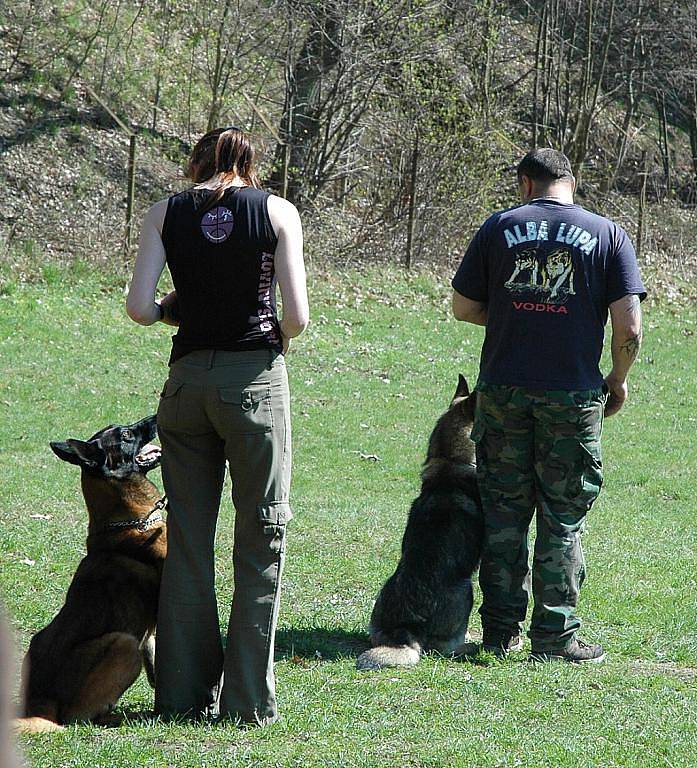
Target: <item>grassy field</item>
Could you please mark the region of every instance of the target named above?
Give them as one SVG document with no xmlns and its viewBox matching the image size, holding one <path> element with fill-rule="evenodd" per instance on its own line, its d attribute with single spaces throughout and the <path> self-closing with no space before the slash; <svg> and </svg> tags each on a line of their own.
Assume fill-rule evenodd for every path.
<svg viewBox="0 0 697 768">
<path fill-rule="evenodd" d="M 282 720 L 266 729 L 161 724 L 151 718 L 152 692 L 142 676 L 120 703 L 129 720 L 118 729 L 75 726 L 58 735 L 27 738 L 22 745 L 31 764 L 38 767 L 188 766 L 349 766 L 382 768 L 596 766 L 695 766 L 697 750 L 697 376 L 697 310 L 654 307 L 646 310 L 646 342 L 631 379 L 631 402 L 605 426 L 606 485 L 590 516 L 585 541 L 589 572 L 581 603 L 585 637 L 605 644 L 610 661 L 596 669 L 529 665 L 524 652 L 505 662 L 469 663 L 428 656 L 412 671 L 359 674 L 354 669 L 355 656 L 367 646 L 365 627 L 375 593 L 394 568 L 409 505 L 418 488 L 418 474 L 430 430 L 454 391 L 458 371 L 475 378 L 482 330 L 450 320 L 447 279 L 373 271 L 311 275 L 312 325 L 288 356 L 293 400 L 295 461 L 293 507 L 276 668 Z M 111 422 L 126 423 L 155 411 L 170 346 L 166 327 L 138 328 L 125 317 L 122 287 L 102 276 L 53 271 L 40 283 L 21 287 L 6 281 L 0 291 L 0 575 L 0 588 L 23 652 L 31 635 L 55 615 L 84 548 L 86 521 L 76 468 L 60 462 L 49 451 L 48 440 L 84 437 Z M 231 596 L 231 504 L 226 499 L 219 522 L 218 588 L 222 607 Z"/>
</svg>

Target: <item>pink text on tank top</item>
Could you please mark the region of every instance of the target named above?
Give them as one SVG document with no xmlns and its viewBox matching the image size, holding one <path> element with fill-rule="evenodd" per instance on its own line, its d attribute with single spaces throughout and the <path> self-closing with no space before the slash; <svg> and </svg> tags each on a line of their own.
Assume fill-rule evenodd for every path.
<svg viewBox="0 0 697 768">
<path fill-rule="evenodd" d="M 274 255 L 269 253 L 263 252 L 261 258 L 259 286 L 258 289 L 258 297 L 259 307 L 257 312 L 260 324 L 259 329 L 267 338 L 270 342 L 276 344 L 280 342 L 276 330 L 273 311 L 271 305 L 271 290 L 273 282 L 274 270 Z"/>
</svg>

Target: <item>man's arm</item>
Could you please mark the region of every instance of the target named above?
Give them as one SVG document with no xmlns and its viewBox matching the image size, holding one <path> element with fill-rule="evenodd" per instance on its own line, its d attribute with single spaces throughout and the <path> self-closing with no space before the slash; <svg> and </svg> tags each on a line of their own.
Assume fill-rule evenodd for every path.
<svg viewBox="0 0 697 768">
<path fill-rule="evenodd" d="M 456 290 L 453 290 L 452 307 L 453 314 L 456 319 L 460 321 L 464 321 L 483 326 L 486 326 L 487 321 L 488 309 L 487 303 L 475 301 L 464 296 Z"/>
<path fill-rule="evenodd" d="M 639 297 L 633 293 L 625 296 L 610 304 L 609 308 L 611 317 L 612 331 L 611 349 L 613 366 L 611 372 L 605 379 L 609 392 L 609 397 L 605 407 L 605 416 L 612 416 L 621 409 L 628 396 L 627 375 L 638 354 L 642 339 L 642 316 Z"/>
</svg>

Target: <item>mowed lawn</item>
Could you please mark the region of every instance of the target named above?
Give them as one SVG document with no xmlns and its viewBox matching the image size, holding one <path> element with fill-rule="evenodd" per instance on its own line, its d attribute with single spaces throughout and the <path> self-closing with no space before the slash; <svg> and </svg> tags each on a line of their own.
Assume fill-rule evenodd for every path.
<svg viewBox="0 0 697 768">
<path fill-rule="evenodd" d="M 240 730 L 232 726 L 162 725 L 151 717 L 153 694 L 142 676 L 119 704 L 129 718 L 120 728 L 71 727 L 61 734 L 26 738 L 22 744 L 32 766 L 138 766 L 369 766 L 377 768 L 427 767 L 695 766 L 697 755 L 697 309 L 655 306 L 645 310 L 645 344 L 631 377 L 631 399 L 623 412 L 606 423 L 604 438 L 606 485 L 589 518 L 584 541 L 589 571 L 581 602 L 585 638 L 604 643 L 610 660 L 599 668 L 530 665 L 524 652 L 505 662 L 460 662 L 429 655 L 414 670 L 356 673 L 354 659 L 367 645 L 366 626 L 374 596 L 396 564 L 407 512 L 419 485 L 419 472 L 431 428 L 451 397 L 460 371 L 474 380 L 483 331 L 450 319 L 448 278 L 375 269 L 363 272 L 311 271 L 312 324 L 289 355 L 294 435 L 293 509 L 276 666 L 281 721 L 267 729 Z M 86 521 L 77 468 L 55 459 L 48 440 L 86 437 L 111 422 L 128 423 L 155 411 L 169 352 L 169 328 L 138 328 L 125 317 L 123 285 L 102 275 L 50 272 L 43 283 L 25 286 L 4 285 L 0 301 L 0 589 L 23 653 L 30 637 L 56 614 L 84 548 Z M 220 514 L 217 573 L 223 625 L 231 593 L 232 506 L 227 498 Z"/>
</svg>

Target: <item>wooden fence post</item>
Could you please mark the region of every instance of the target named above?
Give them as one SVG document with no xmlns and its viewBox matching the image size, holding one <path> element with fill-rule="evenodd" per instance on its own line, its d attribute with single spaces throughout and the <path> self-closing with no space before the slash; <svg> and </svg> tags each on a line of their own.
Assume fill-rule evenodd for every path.
<svg viewBox="0 0 697 768">
<path fill-rule="evenodd" d="M 124 253 L 127 258 L 130 253 L 132 242 L 133 218 L 133 211 L 135 196 L 136 156 L 136 136 L 133 132 L 129 138 L 128 178 L 127 194 L 126 223 Z"/>
<path fill-rule="evenodd" d="M 637 259 L 641 256 L 643 244 L 645 226 L 646 204 L 646 195 L 648 172 L 648 157 L 647 152 L 645 149 L 642 154 L 643 176 L 642 184 L 639 199 L 639 209 L 637 226 L 636 249 Z"/>
<path fill-rule="evenodd" d="M 415 135 L 412 153 L 411 172 L 410 178 L 409 195 L 408 224 L 405 265 L 406 269 L 409 270 L 412 264 L 412 253 L 416 222 L 415 211 L 416 187 L 416 179 L 418 170 L 419 148 L 419 134 L 417 129 Z"/>
</svg>

